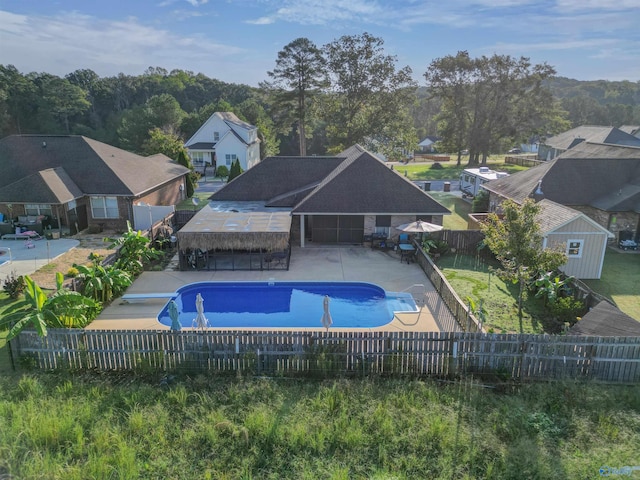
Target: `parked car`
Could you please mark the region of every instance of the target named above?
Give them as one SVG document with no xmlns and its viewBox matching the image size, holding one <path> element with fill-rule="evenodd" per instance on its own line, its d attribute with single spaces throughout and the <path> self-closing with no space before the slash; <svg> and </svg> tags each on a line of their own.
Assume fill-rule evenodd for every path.
<svg viewBox="0 0 640 480">
<path fill-rule="evenodd" d="M 513 148 L 508 151 L 509 154 L 518 154 L 522 153 L 522 152 L 520 148 Z"/>
</svg>

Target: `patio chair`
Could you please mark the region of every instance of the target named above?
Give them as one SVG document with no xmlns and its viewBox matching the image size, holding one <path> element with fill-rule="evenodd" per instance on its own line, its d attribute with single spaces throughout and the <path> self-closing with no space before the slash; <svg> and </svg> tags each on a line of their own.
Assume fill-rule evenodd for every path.
<svg viewBox="0 0 640 480">
<path fill-rule="evenodd" d="M 35 244 L 30 240 L 32 239 L 28 239 L 24 242 L 25 248 L 30 249 L 35 248 Z"/>
<path fill-rule="evenodd" d="M 401 234 L 400 233 L 398 240 L 398 244 L 410 244 L 410 238 L 409 234 L 405 233 Z"/>
</svg>

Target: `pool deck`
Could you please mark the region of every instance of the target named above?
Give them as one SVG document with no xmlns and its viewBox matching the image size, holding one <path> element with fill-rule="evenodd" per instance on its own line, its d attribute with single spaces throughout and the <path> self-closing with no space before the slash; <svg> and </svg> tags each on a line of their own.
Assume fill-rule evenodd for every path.
<svg viewBox="0 0 640 480">
<path fill-rule="evenodd" d="M 290 269 L 273 271 L 183 271 L 167 270 L 160 272 L 144 272 L 127 291 L 128 294 L 160 293 L 171 292 L 188 283 L 206 281 L 357 281 L 377 284 L 387 291 L 397 292 L 408 291 L 419 301 L 425 304 L 419 313 L 397 314 L 391 323 L 374 329 L 352 329 L 357 330 L 395 331 L 440 331 L 440 315 L 451 316 L 421 268 L 416 264 L 401 263 L 399 252 L 374 250 L 364 246 L 321 247 L 314 246 L 303 249 L 295 246 L 292 250 Z M 127 303 L 119 299 L 104 310 L 87 328 L 97 330 L 161 330 L 169 328 L 157 322 L 156 317 L 167 299 L 150 299 L 143 302 Z M 215 328 L 215 318 L 210 318 L 211 322 Z M 304 330 L 322 330 L 321 325 L 316 329 Z"/>
</svg>

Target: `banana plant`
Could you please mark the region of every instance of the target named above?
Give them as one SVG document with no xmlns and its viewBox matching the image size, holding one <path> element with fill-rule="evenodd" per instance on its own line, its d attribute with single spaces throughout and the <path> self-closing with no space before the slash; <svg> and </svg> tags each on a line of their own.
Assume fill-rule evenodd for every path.
<svg viewBox="0 0 640 480">
<path fill-rule="evenodd" d="M 61 273 L 56 273 L 57 290 L 54 294 L 48 297 L 29 275 L 25 276 L 25 300 L 16 306 L 19 310 L 5 317 L 1 322 L 3 326 L 12 324 L 6 340 L 14 339 L 21 331 L 30 326 L 34 328 L 40 336 L 47 336 L 47 327 L 54 328 L 59 328 L 67 326 L 84 326 L 96 316 L 100 306 L 92 300 L 77 293 L 63 288 L 63 277 Z"/>
<path fill-rule="evenodd" d="M 545 272 L 534 282 L 537 289 L 535 296 L 537 298 L 545 297 L 545 304 L 554 304 L 562 292 L 568 288 L 567 285 L 569 285 L 574 278 L 573 276 L 568 277 L 563 280 L 561 280 L 559 276 L 553 276 L 553 272 Z"/>
<path fill-rule="evenodd" d="M 111 266 L 105 266 L 94 264 L 93 266 L 77 265 L 79 273 L 78 277 L 83 285 L 82 290 L 84 295 L 102 303 L 107 303 L 124 291 L 131 285 L 132 281 L 131 275 L 125 271 Z"/>
</svg>

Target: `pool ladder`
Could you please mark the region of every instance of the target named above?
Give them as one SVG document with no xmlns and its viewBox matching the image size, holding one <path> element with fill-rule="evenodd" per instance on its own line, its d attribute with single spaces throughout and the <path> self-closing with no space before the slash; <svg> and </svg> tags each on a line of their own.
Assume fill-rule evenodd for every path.
<svg viewBox="0 0 640 480">
<path fill-rule="evenodd" d="M 414 324 L 408 324 L 399 318 L 395 312 L 394 317 L 404 325 L 415 325 L 419 322 L 422 312 L 423 307 L 426 305 L 426 297 L 427 289 L 424 284 L 414 284 L 402 290 L 401 292 L 406 293 L 410 293 L 419 310 L 416 312 L 416 318 Z M 404 312 L 403 315 L 408 313 Z"/>
</svg>

